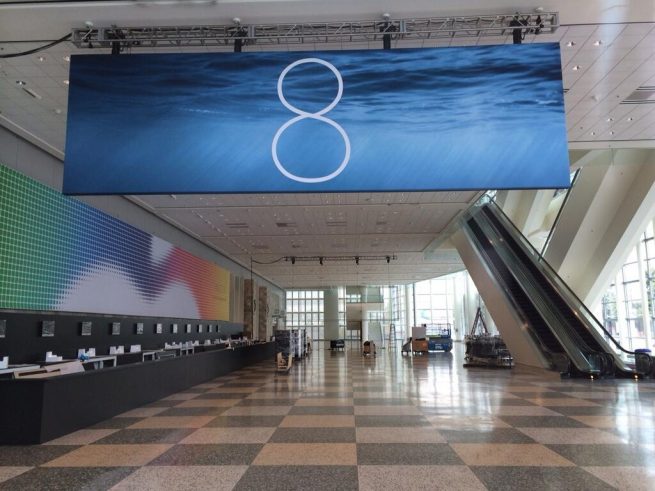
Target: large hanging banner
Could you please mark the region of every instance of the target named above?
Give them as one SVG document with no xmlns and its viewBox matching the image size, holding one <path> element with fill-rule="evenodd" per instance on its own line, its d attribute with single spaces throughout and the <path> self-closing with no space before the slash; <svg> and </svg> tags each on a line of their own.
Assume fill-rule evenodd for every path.
<svg viewBox="0 0 655 491">
<path fill-rule="evenodd" d="M 554 43 L 533 44 L 423 49 L 305 52 L 98 55 L 73 55 L 71 64 L 64 190 L 65 194 L 238 193 L 293 192 L 357 192 L 535 188 L 563 188 L 570 184 L 559 45 Z"/>
</svg>

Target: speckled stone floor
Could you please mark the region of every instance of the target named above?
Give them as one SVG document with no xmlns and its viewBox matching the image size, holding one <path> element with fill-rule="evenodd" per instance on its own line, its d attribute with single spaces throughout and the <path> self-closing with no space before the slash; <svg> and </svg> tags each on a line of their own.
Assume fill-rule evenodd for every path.
<svg viewBox="0 0 655 491">
<path fill-rule="evenodd" d="M 333 353 L 320 348 L 294 366 L 289 374 L 275 374 L 273 362 L 249 367 L 41 445 L 25 447 L 0 447 L 0 489 L 28 490 L 174 490 L 323 490 L 449 489 L 454 490 L 655 490 L 655 381 L 610 380 L 566 380 L 507 370 L 463 369 L 461 344 L 451 354 L 439 353 L 416 357 L 401 356 L 399 350 L 379 350 L 376 358 L 363 358 L 356 349 Z"/>
</svg>

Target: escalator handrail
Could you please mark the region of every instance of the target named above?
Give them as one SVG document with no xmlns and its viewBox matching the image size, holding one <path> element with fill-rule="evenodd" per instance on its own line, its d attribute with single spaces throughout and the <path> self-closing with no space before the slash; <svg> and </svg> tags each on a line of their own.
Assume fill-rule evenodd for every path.
<svg viewBox="0 0 655 491">
<path fill-rule="evenodd" d="M 537 256 L 537 262 L 545 267 L 552 276 L 558 280 L 559 285 L 554 285 L 550 278 L 546 274 L 546 277 L 553 287 L 558 287 L 562 284 L 567 292 L 580 307 L 577 307 L 584 312 L 586 317 L 596 325 L 612 342 L 619 350 L 627 354 L 634 356 L 635 352 L 624 349 L 620 344 L 605 328 L 591 311 L 586 306 L 560 276 L 556 271 L 543 257 L 516 226 L 492 197 L 486 196 L 487 203 L 493 203 L 494 209 L 498 211 L 506 223 L 510 224 L 513 230 L 533 254 Z M 572 305 L 568 302 L 570 306 L 575 311 L 576 307 Z"/>
<path fill-rule="evenodd" d="M 532 275 L 521 270 L 514 270 L 507 268 L 524 292 L 531 300 L 539 315 L 545 322 L 554 337 L 574 364 L 581 372 L 588 373 L 601 372 L 597 362 L 600 355 L 598 351 L 591 349 L 575 330 L 570 327 L 566 321 L 559 316 L 545 302 L 536 303 L 535 298 L 545 298 L 538 285 L 529 279 Z M 491 240 L 489 234 L 492 233 L 502 240 L 502 235 L 492 223 L 485 220 L 484 226 L 473 218 L 479 228 L 481 226 L 490 229 L 482 232 Z M 508 259 L 500 257 L 507 267 Z M 517 277 L 517 272 L 521 272 L 521 277 Z M 528 284 L 531 291 L 525 290 Z M 561 329 L 554 329 L 553 326 L 559 326 Z M 533 294 L 539 292 L 538 296 Z"/>
<path fill-rule="evenodd" d="M 555 353 L 548 348 L 534 331 L 527 319 L 525 314 L 516 302 L 508 288 L 502 281 L 502 283 L 497 280 L 500 276 L 495 265 L 490 260 L 487 254 L 483 249 L 476 247 L 479 254 L 483 255 L 488 259 L 485 262 L 486 267 L 494 270 L 494 274 L 492 276 L 495 282 L 499 287 L 507 301 L 512 305 L 512 312 L 515 313 L 522 325 L 526 326 L 531 338 L 538 344 L 542 351 L 552 357 Z M 470 232 L 468 227 L 466 226 L 461 228 L 468 237 L 475 243 L 479 243 L 479 240 Z M 466 218 L 462 223 L 466 223 Z"/>
<path fill-rule="evenodd" d="M 572 363 L 576 365 L 577 369 L 583 372 L 592 374 L 598 371 L 581 351 L 575 354 L 584 360 L 586 367 L 581 364 L 579 359 L 577 364 L 573 362 L 571 354 L 568 353 L 564 346 L 564 342 L 556 334 L 551 331 L 551 335 L 562 350 L 561 352 L 552 351 L 544 342 L 524 313 L 522 307 L 517 304 L 514 298 L 514 294 L 510 291 L 504 281 L 502 282 L 495 280 L 507 300 L 508 300 L 532 339 L 546 356 L 551 365 L 551 368 L 558 368 L 554 361 L 556 357 L 564 356 Z M 469 217 L 464 219 L 462 229 L 472 242 L 477 245 L 476 248 L 480 254 L 486 258 L 485 262 L 486 266 L 494 271 L 494 278 L 501 278 L 503 277 L 485 249 L 480 238 L 478 238 L 472 229 L 468 221 L 473 221 L 477 227 L 481 227 L 468 212 Z M 502 263 L 525 294 L 529 296 L 521 285 L 521 281 L 507 266 L 500 257 Z M 536 312 L 543 320 L 543 314 L 535 305 Z"/>
<path fill-rule="evenodd" d="M 546 239 L 543 245 L 542 249 L 540 253 L 540 258 L 542 258 L 544 253 L 548 246 L 558 224 L 564 209 L 571 195 L 571 193 L 581 173 L 581 168 L 578 168 L 575 172 L 568 188 L 560 206 L 557 214 Z"/>
<path fill-rule="evenodd" d="M 496 216 L 492 214 L 488 225 L 493 232 L 506 244 L 517 258 L 524 258 L 521 262 L 526 261 L 526 279 L 533 289 L 539 292 L 539 297 L 552 298 L 549 291 L 543 287 L 543 282 L 539 280 L 544 274 L 532 260 L 529 253 L 522 249 L 520 244 L 512 237 L 510 231 L 502 228 L 503 224 Z M 601 352 L 605 352 L 598 340 L 589 332 L 593 346 L 588 343 L 588 338 L 570 324 L 570 319 L 560 314 L 560 309 L 547 308 L 542 306 L 542 308 L 546 308 L 546 312 L 551 311 L 554 316 L 554 321 L 551 325 L 551 330 L 556 327 L 565 329 L 569 338 L 573 340 L 583 353 L 593 354 L 600 352 L 595 347 L 601 348 Z M 574 313 L 574 310 L 565 302 L 566 308 Z M 539 276 L 536 277 L 530 266 L 536 270 Z M 551 291 L 558 291 L 549 283 L 546 285 L 551 286 Z M 527 278 L 531 278 L 538 281 L 531 281 Z M 495 220 L 497 220 L 498 225 L 496 225 Z"/>
</svg>

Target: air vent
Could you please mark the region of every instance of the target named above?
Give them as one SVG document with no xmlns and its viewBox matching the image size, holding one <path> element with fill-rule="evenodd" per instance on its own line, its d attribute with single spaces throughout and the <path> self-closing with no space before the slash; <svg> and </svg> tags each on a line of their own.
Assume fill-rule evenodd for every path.
<svg viewBox="0 0 655 491">
<path fill-rule="evenodd" d="M 347 224 L 348 223 L 344 220 L 329 220 L 325 222 L 328 227 L 345 227 Z"/>
<path fill-rule="evenodd" d="M 249 228 L 248 224 L 244 222 L 229 222 L 225 224 L 228 228 L 235 229 L 242 229 Z"/>
<path fill-rule="evenodd" d="M 641 86 L 629 95 L 621 104 L 651 104 L 655 103 L 655 86 Z"/>
<path fill-rule="evenodd" d="M 277 227 L 280 228 L 286 228 L 297 227 L 297 224 L 294 222 L 276 222 Z"/>
</svg>

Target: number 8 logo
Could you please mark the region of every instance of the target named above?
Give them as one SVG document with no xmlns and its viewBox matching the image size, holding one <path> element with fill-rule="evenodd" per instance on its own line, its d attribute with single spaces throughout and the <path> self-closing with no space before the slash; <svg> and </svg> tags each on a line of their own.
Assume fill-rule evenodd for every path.
<svg viewBox="0 0 655 491">
<path fill-rule="evenodd" d="M 329 181 L 337 176 L 342 172 L 349 162 L 351 150 L 350 145 L 350 141 L 345 131 L 339 124 L 332 120 L 323 116 L 334 108 L 339 102 L 343 93 L 343 80 L 338 70 L 330 63 L 324 60 L 317 58 L 305 58 L 296 61 L 287 66 L 282 72 L 278 78 L 277 89 L 278 96 L 283 105 L 292 112 L 298 115 L 288 121 L 279 128 L 274 137 L 272 143 L 272 158 L 277 168 L 282 174 L 288 178 L 299 182 L 308 183 L 317 183 Z M 343 139 L 345 147 L 345 154 L 343 160 L 335 171 L 324 176 L 318 177 L 306 177 L 298 176 L 288 171 L 279 160 L 277 153 L 278 140 L 284 131 L 294 124 L 305 119 L 314 119 L 328 124 L 334 127 L 340 134 Z M 338 93 L 332 102 L 320 111 L 314 113 L 310 113 L 297 108 L 288 102 L 284 96 L 283 91 L 283 81 L 288 72 L 297 66 L 308 63 L 316 63 L 325 66 L 333 72 L 337 79 L 338 83 Z"/>
</svg>

